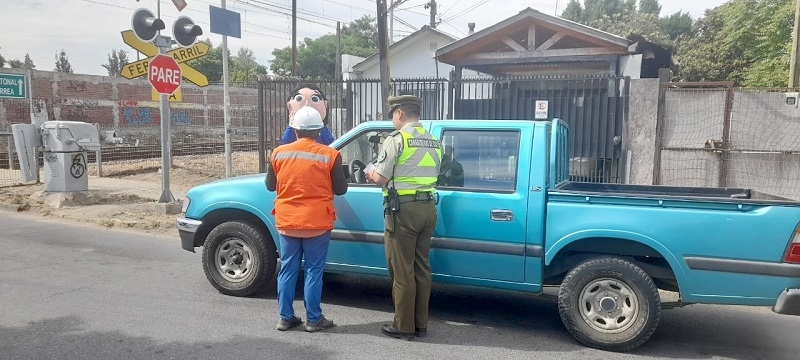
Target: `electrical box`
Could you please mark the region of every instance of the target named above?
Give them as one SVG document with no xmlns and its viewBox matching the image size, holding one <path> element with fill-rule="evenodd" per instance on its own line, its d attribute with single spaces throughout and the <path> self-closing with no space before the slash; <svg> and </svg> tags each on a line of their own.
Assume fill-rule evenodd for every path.
<svg viewBox="0 0 800 360">
<path fill-rule="evenodd" d="M 43 123 L 41 127 L 43 148 L 43 152 L 52 152 L 56 153 L 67 152 L 74 152 L 97 151 L 101 148 L 99 133 L 96 127 L 92 124 L 74 121 L 48 121 Z"/>
<path fill-rule="evenodd" d="M 96 127 L 90 123 L 71 121 L 45 121 L 40 128 L 42 140 L 45 180 L 45 191 L 52 192 L 63 192 L 88 191 L 88 152 L 98 151 L 101 147 L 99 133 Z"/>
</svg>

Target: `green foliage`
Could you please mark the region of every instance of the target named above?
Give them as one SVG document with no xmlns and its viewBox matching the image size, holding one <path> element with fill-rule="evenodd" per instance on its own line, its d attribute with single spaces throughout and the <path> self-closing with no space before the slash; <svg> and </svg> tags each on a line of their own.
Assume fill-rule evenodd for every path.
<svg viewBox="0 0 800 360">
<path fill-rule="evenodd" d="M 335 34 L 327 34 L 315 39 L 305 38 L 297 47 L 297 76 L 315 78 L 336 78 L 336 46 L 337 40 Z M 377 30 L 375 19 L 368 14 L 341 29 L 341 53 L 365 57 L 372 55 L 377 51 Z M 273 50 L 272 54 L 274 57 L 269 68 L 274 74 L 282 76 L 291 75 L 292 48 L 290 46 L 285 48 Z"/>
<path fill-rule="evenodd" d="M 232 60 L 230 75 L 230 81 L 236 82 L 255 81 L 258 79 L 258 75 L 266 74 L 267 70 L 265 66 L 258 64 L 252 50 L 242 47 L 236 56 Z"/>
<path fill-rule="evenodd" d="M 584 23 L 583 10 L 582 6 L 578 0 L 570 0 L 566 7 L 562 13 L 561 17 L 565 19 L 580 23 Z"/>
<path fill-rule="evenodd" d="M 680 11 L 668 16 L 660 19 L 661 30 L 673 41 L 682 36 L 690 36 L 692 33 L 692 26 L 694 22 L 689 13 L 681 13 Z"/>
<path fill-rule="evenodd" d="M 661 11 L 661 6 L 658 0 L 639 0 L 639 6 L 638 11 L 642 13 L 654 14 L 658 17 Z"/>
<path fill-rule="evenodd" d="M 676 58 L 680 64 L 679 79 L 687 81 L 734 81 L 737 86 L 756 87 L 776 87 L 787 86 L 792 27 L 794 19 L 794 0 L 732 0 L 716 8 L 706 11 L 705 17 L 695 22 L 691 37 L 681 40 L 679 46 L 681 50 Z"/>
<path fill-rule="evenodd" d="M 123 66 L 129 62 L 128 57 L 128 52 L 122 49 L 117 50 L 112 48 L 112 52 L 108 56 L 108 60 L 107 64 L 101 64 L 107 71 L 109 76 L 120 76 L 121 71 Z"/>
<path fill-rule="evenodd" d="M 32 60 L 31 59 L 28 53 L 26 53 L 23 63 L 22 68 L 27 69 L 33 69 L 36 67 Z"/>
<path fill-rule="evenodd" d="M 70 63 L 67 54 L 63 48 L 59 53 L 56 54 L 55 59 L 56 59 L 55 63 L 55 67 L 54 71 L 56 72 L 69 73 L 73 73 L 73 69 Z"/>
<path fill-rule="evenodd" d="M 223 74 L 222 46 L 214 47 L 209 38 L 204 41 L 211 46 L 208 55 L 189 61 L 188 64 L 206 76 L 209 82 L 221 82 Z M 232 62 L 229 61 L 229 71 L 232 69 Z M 230 52 L 229 55 L 229 60 L 230 60 Z"/>
<path fill-rule="evenodd" d="M 22 68 L 23 66 L 23 62 L 20 60 L 14 59 L 16 60 L 11 60 L 8 62 L 10 68 Z"/>
</svg>

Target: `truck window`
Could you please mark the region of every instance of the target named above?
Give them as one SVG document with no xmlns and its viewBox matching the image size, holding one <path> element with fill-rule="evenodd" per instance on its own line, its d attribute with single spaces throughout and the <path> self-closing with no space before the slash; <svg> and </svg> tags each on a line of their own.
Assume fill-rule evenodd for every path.
<svg viewBox="0 0 800 360">
<path fill-rule="evenodd" d="M 440 139 L 443 146 L 443 159 L 438 184 L 439 188 L 471 190 L 472 191 L 488 191 L 511 192 L 515 191 L 516 183 L 520 133 L 517 131 L 445 130 Z"/>
<path fill-rule="evenodd" d="M 354 160 L 358 160 L 366 165 L 376 158 L 383 142 L 394 129 L 382 129 L 378 130 L 372 130 L 364 132 L 355 137 L 339 148 L 342 157 L 343 165 L 348 166 Z"/>
</svg>

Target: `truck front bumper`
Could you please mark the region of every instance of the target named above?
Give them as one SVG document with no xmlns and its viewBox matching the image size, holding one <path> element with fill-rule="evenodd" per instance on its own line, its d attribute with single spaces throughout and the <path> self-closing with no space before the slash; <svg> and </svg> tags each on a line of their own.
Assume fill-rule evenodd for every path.
<svg viewBox="0 0 800 360">
<path fill-rule="evenodd" d="M 774 312 L 779 314 L 800 316 L 800 289 L 785 289 L 779 296 L 773 309 Z"/>
<path fill-rule="evenodd" d="M 202 221 L 192 219 L 184 218 L 178 218 L 177 221 L 177 226 L 181 240 L 181 244 L 183 249 L 191 252 L 195 252 L 194 248 L 195 246 L 195 236 L 197 231 L 202 224 Z"/>
</svg>

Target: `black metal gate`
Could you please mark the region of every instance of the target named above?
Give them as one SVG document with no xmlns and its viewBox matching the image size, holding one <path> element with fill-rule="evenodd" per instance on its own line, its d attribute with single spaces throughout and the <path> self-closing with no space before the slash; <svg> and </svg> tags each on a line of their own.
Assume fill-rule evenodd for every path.
<svg viewBox="0 0 800 360">
<path fill-rule="evenodd" d="M 490 119 L 535 120 L 536 101 L 547 101 L 548 107 L 547 119 L 560 118 L 569 124 L 570 162 L 570 173 L 573 180 L 617 183 L 622 182 L 622 140 L 624 129 L 624 118 L 628 95 L 629 81 L 627 77 L 593 77 L 579 78 L 528 77 L 524 78 L 484 79 L 465 79 L 453 81 L 454 119 Z"/>
<path fill-rule="evenodd" d="M 536 101 L 547 100 L 549 107 L 548 119 L 559 118 L 567 122 L 570 130 L 570 172 L 572 180 L 618 183 L 622 181 L 622 142 L 624 118 L 628 94 L 629 80 L 624 77 L 597 77 L 575 78 L 529 77 L 494 79 L 395 79 L 392 83 L 392 95 L 414 94 L 424 99 L 422 119 L 487 119 L 534 120 Z M 294 79 L 261 81 L 259 88 L 259 116 L 262 120 L 260 150 L 263 168 L 266 150 L 277 147 L 288 122 L 286 103 L 293 90 L 303 83 L 312 83 L 323 89 L 329 103 L 330 129 L 337 138 L 361 122 L 383 119 L 379 79 L 339 80 L 313 80 L 305 82 Z"/>
</svg>

